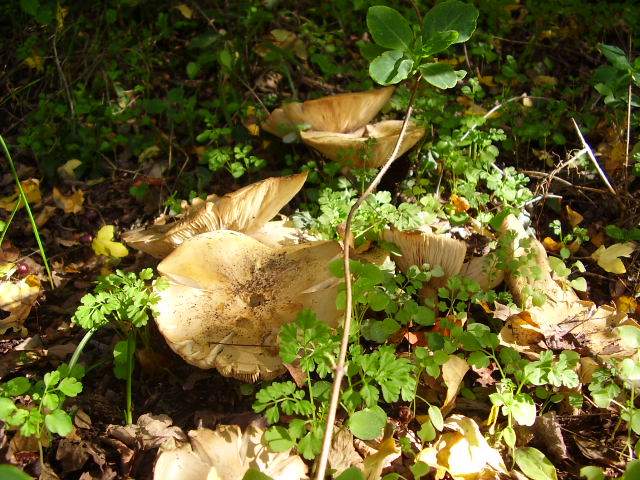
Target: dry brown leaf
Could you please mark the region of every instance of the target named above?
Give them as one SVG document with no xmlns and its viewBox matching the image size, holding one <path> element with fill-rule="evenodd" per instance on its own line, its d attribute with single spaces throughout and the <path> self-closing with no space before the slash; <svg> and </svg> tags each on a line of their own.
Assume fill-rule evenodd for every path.
<svg viewBox="0 0 640 480">
<path fill-rule="evenodd" d="M 574 210 L 568 205 L 566 205 L 565 210 L 566 208 L 567 217 L 569 222 L 571 226 L 575 228 L 577 226 L 584 220 L 584 217 L 579 213 Z"/>
<path fill-rule="evenodd" d="M 239 231 L 250 234 L 255 234 L 264 238 L 270 235 L 261 233 L 261 229 L 286 205 L 300 189 L 306 180 L 307 172 L 286 177 L 273 177 L 252 184 L 222 197 L 212 196 L 205 201 L 194 201 L 193 205 L 187 209 L 179 221 L 162 225 L 155 225 L 147 229 L 136 230 L 125 233 L 122 238 L 128 244 L 157 258 L 163 258 L 189 238 L 202 233 L 225 229 Z"/>
<path fill-rule="evenodd" d="M 237 425 L 220 425 L 215 430 L 205 429 L 192 430 L 188 434 L 190 443 L 173 448 L 165 448 L 160 451 L 154 470 L 154 480 L 241 480 L 250 468 L 256 469 L 275 480 L 297 480 L 306 479 L 306 466 L 300 457 L 287 451 L 275 453 L 269 450 L 261 441 L 264 430 L 252 423 L 243 433 Z"/>
<path fill-rule="evenodd" d="M 21 181 L 21 185 L 25 193 L 27 200 L 30 205 L 36 205 L 41 202 L 41 193 L 39 187 L 39 180 L 35 179 L 29 179 Z M 14 209 L 18 201 L 20 195 L 17 186 L 13 195 L 0 198 L 0 208 L 10 212 Z M 23 208 L 22 204 L 19 208 Z"/>
<path fill-rule="evenodd" d="M 53 189 L 53 199 L 56 206 L 62 209 L 66 214 L 76 214 L 82 212 L 84 201 L 84 194 L 82 190 L 75 190 L 71 195 L 65 196 L 55 187 Z"/>
<path fill-rule="evenodd" d="M 120 441 L 133 450 L 147 450 L 160 447 L 171 448 L 175 447 L 178 443 L 186 441 L 186 437 L 183 431 L 178 427 L 173 425 L 172 419 L 168 416 L 163 414 L 159 415 L 144 414 L 140 416 L 135 424 L 125 426 L 115 425 L 111 425 L 107 427 L 107 435 Z"/>
<path fill-rule="evenodd" d="M 56 207 L 48 205 L 45 205 L 40 211 L 36 217 L 36 225 L 39 227 L 43 227 L 50 219 L 54 214 L 56 210 Z"/>
<path fill-rule="evenodd" d="M 459 196 L 453 193 L 450 198 L 450 202 L 454 207 L 456 212 L 459 213 L 465 212 L 470 209 L 471 206 L 469 202 L 466 198 Z"/>
<path fill-rule="evenodd" d="M 336 428 L 332 441 L 328 459 L 329 466 L 333 472 L 333 478 L 337 477 L 345 470 L 351 467 L 363 468 L 363 460 L 354 447 L 354 437 L 347 428 L 341 426 Z"/>
<path fill-rule="evenodd" d="M 271 378 L 283 372 L 283 366 L 277 354 L 277 335 L 281 325 L 293 321 L 302 308 L 312 308 L 321 320 L 333 326 L 340 316 L 335 307 L 337 283 L 328 270 L 328 263 L 340 254 L 341 248 L 336 242 L 324 241 L 291 246 L 269 247 L 242 233 L 226 230 L 220 230 L 199 235 L 186 241 L 159 264 L 158 271 L 170 281 L 168 288 L 159 292 L 157 324 L 171 348 L 188 362 L 201 368 L 216 368 L 224 375 L 254 382 L 258 377 Z"/>
</svg>

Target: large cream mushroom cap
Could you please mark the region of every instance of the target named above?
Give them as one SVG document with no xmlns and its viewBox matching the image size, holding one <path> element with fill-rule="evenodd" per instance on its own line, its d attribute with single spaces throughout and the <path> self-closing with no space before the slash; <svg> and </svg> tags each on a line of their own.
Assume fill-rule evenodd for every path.
<svg viewBox="0 0 640 480">
<path fill-rule="evenodd" d="M 284 177 L 272 177 L 252 184 L 221 197 L 213 196 L 208 201 L 196 201 L 188 208 L 179 221 L 163 225 L 156 225 L 149 228 L 131 231 L 124 234 L 123 239 L 126 243 L 157 258 L 164 258 L 187 239 L 199 234 L 211 231 L 225 229 L 239 231 L 249 234 L 260 234 L 261 229 L 291 200 L 302 187 L 307 177 L 306 172 Z"/>
<path fill-rule="evenodd" d="M 328 263 L 341 253 L 338 242 L 326 241 L 275 247 L 270 247 L 242 233 L 226 230 L 219 230 L 198 235 L 184 242 L 159 264 L 158 271 L 169 280 L 169 287 L 159 291 L 157 324 L 171 348 L 188 362 L 201 368 L 216 368 L 224 375 L 248 381 L 273 378 L 284 371 L 277 352 L 277 336 L 281 326 L 294 320 L 300 310 L 311 307 L 319 319 L 334 327 L 340 316 L 335 306 L 338 280 L 333 278 L 328 268 Z"/>
<path fill-rule="evenodd" d="M 329 131 L 304 131 L 300 133 L 303 142 L 317 150 L 331 160 L 353 167 L 380 167 L 388 160 L 394 148 L 400 134 L 403 122 L 399 120 L 388 120 L 371 125 L 367 125 L 361 132 L 347 133 L 337 133 Z M 400 156 L 414 146 L 424 135 L 426 129 L 410 121 L 397 154 Z"/>
<path fill-rule="evenodd" d="M 389 100 L 394 91 L 394 87 L 387 87 L 379 89 L 361 92 L 340 94 L 302 102 L 289 103 L 278 109 L 274 110 L 262 126 L 265 131 L 281 137 L 296 130 L 299 125 L 308 125 L 311 130 L 345 133 L 351 132 L 367 125 L 378 113 Z"/>
</svg>

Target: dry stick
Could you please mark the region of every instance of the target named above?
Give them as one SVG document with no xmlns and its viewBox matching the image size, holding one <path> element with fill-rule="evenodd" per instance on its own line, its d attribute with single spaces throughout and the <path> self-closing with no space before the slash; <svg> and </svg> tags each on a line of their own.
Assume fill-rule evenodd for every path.
<svg viewBox="0 0 640 480">
<path fill-rule="evenodd" d="M 631 122 L 631 112 L 632 90 L 632 79 L 629 80 L 628 91 L 627 118 L 626 144 L 624 177 L 625 185 L 625 189 L 628 189 L 628 172 L 630 149 L 630 144 Z"/>
<path fill-rule="evenodd" d="M 70 89 L 60 62 L 57 50 L 57 26 L 56 30 L 53 35 L 52 42 L 54 57 L 56 66 L 68 101 L 71 115 L 73 119 L 75 116 L 75 108 L 71 94 Z"/>
<path fill-rule="evenodd" d="M 420 75 L 413 86 L 408 106 L 398 139 L 389 158 L 373 180 L 351 208 L 347 217 L 344 235 L 344 272 L 346 295 L 346 303 L 342 337 L 339 357 L 335 370 L 335 376 L 327 419 L 321 454 L 319 459 L 316 480 L 324 480 L 328 458 L 330 449 L 337 409 L 339 401 L 341 384 L 344 376 L 347 349 L 349 341 L 352 312 L 352 284 L 349 259 L 350 255 L 349 240 L 351 233 L 351 227 L 354 215 L 363 202 L 375 189 L 398 155 L 399 150 L 406 132 L 413 109 L 413 104 L 421 77 Z"/>
<path fill-rule="evenodd" d="M 599 174 L 611 193 L 617 196 L 616 192 L 611 185 L 604 172 L 600 166 L 591 148 L 587 143 L 584 138 L 575 120 L 572 117 L 571 119 L 579 137 L 584 148 Z"/>
</svg>

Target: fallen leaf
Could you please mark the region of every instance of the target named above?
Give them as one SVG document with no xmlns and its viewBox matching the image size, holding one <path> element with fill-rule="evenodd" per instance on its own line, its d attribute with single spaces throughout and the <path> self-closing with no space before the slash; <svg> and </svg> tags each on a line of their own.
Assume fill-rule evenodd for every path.
<svg viewBox="0 0 640 480">
<path fill-rule="evenodd" d="M 75 180 L 76 176 L 75 171 L 82 163 L 79 159 L 70 159 L 62 165 L 58 167 L 57 172 L 61 179 L 67 181 Z"/>
<path fill-rule="evenodd" d="M 569 458 L 568 450 L 563 438 L 561 427 L 557 419 L 555 411 L 551 411 L 537 417 L 532 430 L 533 430 L 534 439 L 537 445 L 545 446 L 546 450 L 553 459 L 558 462 L 563 462 Z"/>
<path fill-rule="evenodd" d="M 342 426 L 337 428 L 333 436 L 331 447 L 329 454 L 328 460 L 331 470 L 335 472 L 333 475 L 334 478 L 347 469 L 351 467 L 357 467 L 362 470 L 363 464 L 363 459 L 357 452 L 354 447 L 354 438 L 350 431 Z"/>
<path fill-rule="evenodd" d="M 97 255 L 102 255 L 117 258 L 121 258 L 128 255 L 128 250 L 122 243 L 113 241 L 115 229 L 114 225 L 105 225 L 97 232 L 96 236 L 92 242 L 92 248 Z"/>
<path fill-rule="evenodd" d="M 495 478 L 497 473 L 506 474 L 506 468 L 499 452 L 495 449 L 491 448 L 481 433 L 479 427 L 473 419 L 460 415 L 452 415 L 446 419 L 444 427 L 446 431 L 434 442 L 433 446 L 423 449 L 415 458 L 416 462 L 422 462 L 436 469 L 436 478 L 443 478 L 448 472 L 454 480 L 478 480 L 486 478 Z"/>
<path fill-rule="evenodd" d="M 401 450 L 392 436 L 382 441 L 378 447 L 376 452 L 367 456 L 364 460 L 364 473 L 366 480 L 378 480 L 381 476 L 382 470 L 401 455 Z"/>
<path fill-rule="evenodd" d="M 21 185 L 25 193 L 27 200 L 30 205 L 35 205 L 41 202 L 41 193 L 39 187 L 39 180 L 35 179 L 28 179 L 21 182 Z M 0 208 L 10 212 L 13 211 L 18 201 L 20 194 L 16 186 L 14 195 L 12 195 L 0 198 Z M 22 203 L 19 208 L 23 208 Z"/>
<path fill-rule="evenodd" d="M 48 205 L 45 205 L 40 211 L 36 217 L 36 225 L 39 227 L 43 227 L 49 220 L 54 214 L 56 210 L 56 207 Z"/>
<path fill-rule="evenodd" d="M 532 80 L 534 80 L 534 84 L 541 86 L 554 86 L 557 84 L 557 80 L 555 77 L 544 75 L 538 75 Z"/>
<path fill-rule="evenodd" d="M 10 313 L 7 317 L 0 320 L 0 334 L 4 333 L 7 329 L 12 328 L 16 331 L 22 330 L 22 325 L 28 316 L 41 291 L 41 287 L 40 282 L 35 275 L 30 275 L 18 281 L 0 281 L 0 309 Z"/>
<path fill-rule="evenodd" d="M 620 257 L 629 257 L 636 247 L 635 242 L 628 242 L 624 243 L 617 243 L 608 247 L 600 246 L 591 256 L 602 269 L 610 273 L 619 274 L 625 273 L 626 269 Z"/>
<path fill-rule="evenodd" d="M 84 194 L 82 190 L 75 190 L 71 195 L 67 196 L 63 195 L 55 186 L 53 189 L 53 197 L 54 203 L 66 213 L 69 214 L 76 214 L 81 212 L 83 208 L 84 198 Z"/>
<path fill-rule="evenodd" d="M 632 297 L 623 295 L 614 300 L 619 313 L 625 315 L 630 314 L 634 314 L 638 306 L 638 302 Z"/>
<path fill-rule="evenodd" d="M 461 384 L 463 379 L 469 369 L 468 363 L 463 359 L 455 355 L 450 355 L 449 359 L 442 366 L 442 377 L 447 389 L 446 396 L 443 406 L 441 408 L 442 413 L 445 414 L 454 407 L 455 399 L 461 386 Z"/>
<path fill-rule="evenodd" d="M 578 225 L 584 220 L 584 217 L 579 213 L 574 210 L 568 205 L 567 204 L 565 208 L 567 214 L 568 220 L 571 226 L 575 228 Z"/>
<path fill-rule="evenodd" d="M 546 250 L 550 252 L 555 253 L 559 252 L 564 246 L 564 244 L 553 239 L 549 237 L 545 237 L 542 242 L 542 243 Z"/>
<path fill-rule="evenodd" d="M 265 430 L 253 423 L 243 433 L 237 425 L 220 425 L 214 430 L 202 428 L 188 432 L 189 443 L 172 448 L 163 448 L 156 462 L 154 473 L 154 480 L 241 480 L 249 469 L 255 469 L 275 480 L 305 480 L 307 467 L 299 456 L 290 454 L 290 450 L 279 452 L 270 451 L 261 441 Z"/>
<path fill-rule="evenodd" d="M 44 63 L 43 59 L 38 53 L 34 52 L 32 55 L 25 59 L 25 64 L 30 68 L 39 72 L 42 72 L 43 70 Z"/>
<path fill-rule="evenodd" d="M 133 450 L 147 450 L 163 446 L 166 448 L 173 448 L 181 442 L 185 442 L 187 438 L 182 430 L 178 427 L 172 425 L 173 421 L 169 416 L 163 414 L 159 415 L 145 414 L 139 417 L 136 424 L 129 425 L 125 426 L 113 425 L 108 426 L 106 432 L 109 437 L 117 439 Z"/>
<path fill-rule="evenodd" d="M 193 11 L 188 5 L 184 4 L 180 4 L 175 7 L 180 13 L 183 17 L 187 19 L 191 19 L 193 16 Z"/>
<path fill-rule="evenodd" d="M 471 206 L 469 202 L 466 198 L 459 196 L 455 194 L 451 194 L 450 200 L 454 207 L 456 212 L 459 213 L 465 212 L 470 209 Z"/>
</svg>

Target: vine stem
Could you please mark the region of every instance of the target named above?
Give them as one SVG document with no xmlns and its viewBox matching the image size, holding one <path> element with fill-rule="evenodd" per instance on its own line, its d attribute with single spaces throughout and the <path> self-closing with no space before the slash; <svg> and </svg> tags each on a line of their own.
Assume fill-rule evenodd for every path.
<svg viewBox="0 0 640 480">
<path fill-rule="evenodd" d="M 68 365 L 70 373 L 78 361 L 80 356 L 86 345 L 97 330 L 97 328 L 90 328 L 85 334 L 77 346 Z"/>
<path fill-rule="evenodd" d="M 351 235 L 351 226 L 356 212 L 369 195 L 376 189 L 383 177 L 397 157 L 403 140 L 405 136 L 413 110 L 413 104 L 421 78 L 420 74 L 413 85 L 409 102 L 400 132 L 391 155 L 367 188 L 359 197 L 351 208 L 347 217 L 344 235 L 344 245 L 343 254 L 346 300 L 342 337 L 338 362 L 335 368 L 335 374 L 321 453 L 317 467 L 316 480 L 324 480 L 333 433 L 335 420 L 339 401 L 341 385 L 345 371 L 346 356 L 349 342 L 353 303 L 352 296 L 352 280 L 350 270 L 350 254 L 349 239 Z"/>
</svg>

